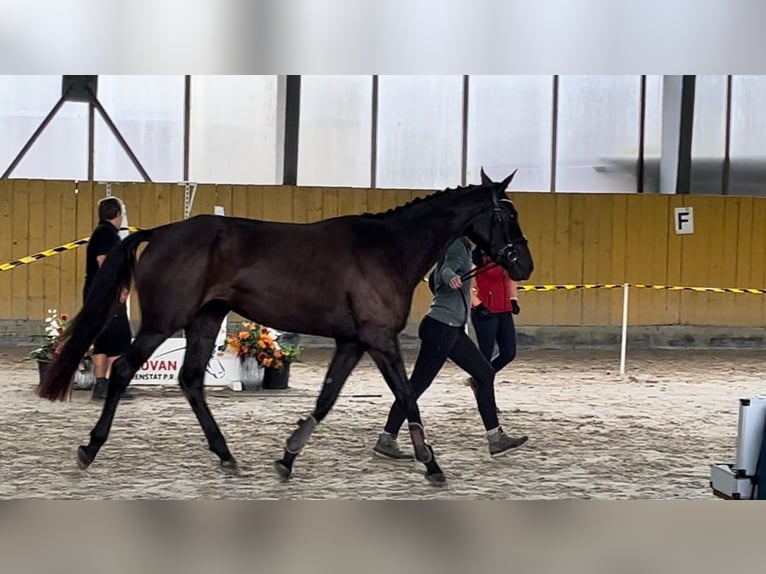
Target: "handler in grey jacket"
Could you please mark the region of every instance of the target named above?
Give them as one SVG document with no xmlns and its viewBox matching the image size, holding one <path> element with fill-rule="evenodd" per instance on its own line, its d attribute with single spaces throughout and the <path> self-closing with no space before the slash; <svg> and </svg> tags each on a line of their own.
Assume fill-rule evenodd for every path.
<svg viewBox="0 0 766 574">
<path fill-rule="evenodd" d="M 433 300 L 430 308 L 419 325 L 420 349 L 410 380 L 415 397 L 419 397 L 430 385 L 448 358 L 474 378 L 476 385 L 476 399 L 479 412 L 487 432 L 489 451 L 493 457 L 516 450 L 528 441 L 526 436 L 515 438 L 506 435 L 498 421 L 494 390 L 494 369 L 466 333 L 465 329 L 471 304 L 470 281 L 463 282 L 460 276 L 471 271 L 470 241 L 466 238 L 459 238 L 448 247 L 443 259 L 436 268 Z M 405 410 L 396 401 L 391 407 L 386 424 L 373 450 L 378 456 L 396 460 L 413 460 L 413 454 L 402 452 L 397 443 L 398 432 L 406 417 Z"/>
</svg>

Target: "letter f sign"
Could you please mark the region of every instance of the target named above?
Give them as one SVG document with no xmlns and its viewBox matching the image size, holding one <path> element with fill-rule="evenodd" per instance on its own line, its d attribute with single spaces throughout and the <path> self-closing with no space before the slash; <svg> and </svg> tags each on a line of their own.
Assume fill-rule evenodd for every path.
<svg viewBox="0 0 766 574">
<path fill-rule="evenodd" d="M 675 234 L 694 234 L 693 207 L 682 207 L 680 208 L 675 208 L 674 218 Z"/>
</svg>

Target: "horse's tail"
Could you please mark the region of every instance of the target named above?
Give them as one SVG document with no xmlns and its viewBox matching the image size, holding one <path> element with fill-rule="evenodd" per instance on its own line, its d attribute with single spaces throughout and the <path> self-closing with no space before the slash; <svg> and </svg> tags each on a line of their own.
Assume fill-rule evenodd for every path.
<svg viewBox="0 0 766 574">
<path fill-rule="evenodd" d="M 123 286 L 129 287 L 134 272 L 136 252 L 140 243 L 150 240 L 154 230 L 150 229 L 137 232 L 129 236 L 111 251 L 96 275 L 84 305 L 65 330 L 60 339 L 63 344 L 59 349 L 36 390 L 38 396 L 52 401 L 65 400 L 69 393 L 73 376 L 90 345 L 105 325 L 118 299 Z"/>
</svg>

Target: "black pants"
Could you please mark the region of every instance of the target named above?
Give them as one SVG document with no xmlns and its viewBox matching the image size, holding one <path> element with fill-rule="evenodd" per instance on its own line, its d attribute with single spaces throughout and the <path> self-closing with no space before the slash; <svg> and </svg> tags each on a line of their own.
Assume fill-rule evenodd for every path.
<svg viewBox="0 0 766 574">
<path fill-rule="evenodd" d="M 491 365 L 484 357 L 462 327 L 451 327 L 427 316 L 422 321 L 419 328 L 419 335 L 421 342 L 419 353 L 409 382 L 413 393 L 417 399 L 428 388 L 448 358 L 474 378 L 476 385 L 476 399 L 481 418 L 487 431 L 499 426 L 494 391 L 494 371 Z M 391 407 L 384 431 L 396 436 L 406 418 L 405 410 L 397 400 Z"/>
<path fill-rule="evenodd" d="M 94 341 L 94 354 L 103 354 L 109 357 L 115 357 L 125 353 L 130 346 L 132 334 L 128 317 L 125 309 L 120 309 L 109 318 L 104 328 L 98 335 Z"/>
<path fill-rule="evenodd" d="M 123 303 L 118 305 L 104 326 L 95 339 L 93 345 L 93 354 L 103 354 L 109 357 L 114 357 L 123 354 L 129 347 L 131 343 L 132 334 L 128 317 L 126 304 Z M 86 284 L 83 290 L 83 304 L 84 304 L 91 285 Z"/>
<path fill-rule="evenodd" d="M 472 311 L 472 322 L 476 335 L 479 348 L 486 359 L 490 361 L 496 373 L 505 366 L 514 360 L 517 351 L 515 327 L 511 312 L 493 314 L 482 318 Z M 497 343 L 498 354 L 492 359 L 495 343 Z"/>
</svg>

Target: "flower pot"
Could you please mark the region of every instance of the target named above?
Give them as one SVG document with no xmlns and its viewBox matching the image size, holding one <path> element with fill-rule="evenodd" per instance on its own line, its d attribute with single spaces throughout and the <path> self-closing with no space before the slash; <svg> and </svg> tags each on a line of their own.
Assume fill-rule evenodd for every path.
<svg viewBox="0 0 766 574">
<path fill-rule="evenodd" d="M 95 375 L 92 368 L 83 371 L 77 370 L 73 377 L 73 388 L 76 390 L 91 390 L 95 384 Z"/>
<path fill-rule="evenodd" d="M 239 366 L 240 380 L 244 391 L 257 391 L 262 389 L 264 376 L 264 368 L 254 357 L 246 356 L 240 358 Z"/>
<path fill-rule="evenodd" d="M 47 361 L 37 360 L 38 369 L 39 375 L 39 382 L 42 383 L 46 372 L 51 362 Z"/>
<path fill-rule="evenodd" d="M 265 368 L 264 370 L 263 389 L 286 389 L 288 385 L 290 367 L 290 363 L 286 363 L 281 369 Z"/>
</svg>

